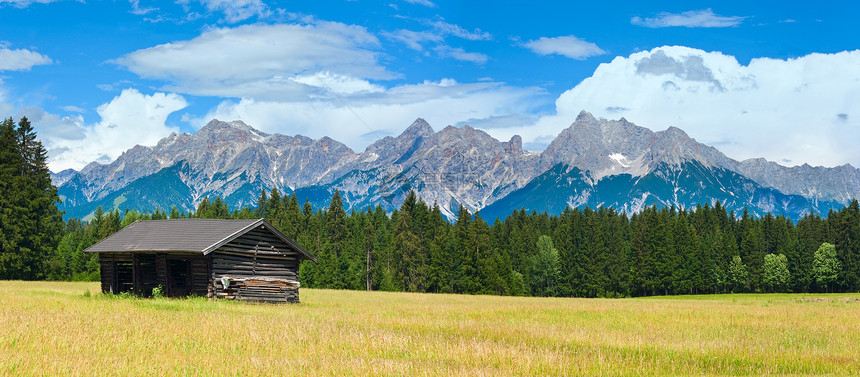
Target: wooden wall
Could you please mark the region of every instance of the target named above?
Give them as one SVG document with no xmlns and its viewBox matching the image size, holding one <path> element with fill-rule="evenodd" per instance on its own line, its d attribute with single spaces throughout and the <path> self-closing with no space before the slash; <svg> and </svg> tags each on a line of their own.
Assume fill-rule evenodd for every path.
<svg viewBox="0 0 860 377">
<path fill-rule="evenodd" d="M 210 297 L 267 302 L 298 302 L 298 269 L 300 255 L 267 230 L 256 229 L 227 244 L 210 254 L 212 266 L 212 283 Z M 222 282 L 224 276 L 231 280 L 226 289 Z"/>
<path fill-rule="evenodd" d="M 143 296 L 151 296 L 153 288 L 162 285 L 169 290 L 170 279 L 168 269 L 169 260 L 177 260 L 188 261 L 190 268 L 190 295 L 207 296 L 209 289 L 211 272 L 209 258 L 199 254 L 181 253 L 101 253 L 99 257 L 100 261 L 102 293 L 116 293 L 129 292 Z"/>
<path fill-rule="evenodd" d="M 102 292 L 111 293 L 132 292 L 134 287 L 133 284 L 133 260 L 131 254 L 117 253 L 103 253 L 99 255 Z"/>
</svg>

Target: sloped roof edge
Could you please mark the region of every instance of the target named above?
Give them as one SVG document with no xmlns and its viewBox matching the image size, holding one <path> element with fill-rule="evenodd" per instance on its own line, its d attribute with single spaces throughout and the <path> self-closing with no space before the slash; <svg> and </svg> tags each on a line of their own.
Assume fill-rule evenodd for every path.
<svg viewBox="0 0 860 377">
<path fill-rule="evenodd" d="M 317 258 L 266 221 L 261 218 L 254 220 L 185 219 L 153 220 L 137 221 L 84 250 L 85 253 L 113 252 L 129 252 L 152 251 L 201 253 L 206 255 L 262 225 L 283 242 L 307 258 L 317 262 Z M 214 243 L 210 243 L 214 237 L 223 237 Z M 229 232 L 226 238 L 222 235 Z"/>
</svg>

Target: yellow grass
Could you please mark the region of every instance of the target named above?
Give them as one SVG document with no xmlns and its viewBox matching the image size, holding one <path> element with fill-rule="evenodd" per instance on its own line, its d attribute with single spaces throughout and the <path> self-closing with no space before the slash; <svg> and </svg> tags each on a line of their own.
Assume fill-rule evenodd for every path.
<svg viewBox="0 0 860 377">
<path fill-rule="evenodd" d="M 830 301 L 810 302 L 798 300 L 811 295 L 733 295 L 632 299 L 553 299 L 338 291 L 301 289 L 301 305 L 263 305 L 201 299 L 184 300 L 116 298 L 98 294 L 98 283 L 0 282 L 0 375 L 67 375 L 90 376 L 119 375 L 238 375 L 261 376 L 302 375 L 782 375 L 860 375 L 860 303 L 841 299 L 860 295 L 815 295 Z M 86 289 L 95 293 L 86 298 Z"/>
</svg>

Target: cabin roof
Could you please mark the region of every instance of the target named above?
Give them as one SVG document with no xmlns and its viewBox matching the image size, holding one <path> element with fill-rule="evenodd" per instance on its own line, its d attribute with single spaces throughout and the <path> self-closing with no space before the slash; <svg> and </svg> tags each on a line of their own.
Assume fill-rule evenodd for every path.
<svg viewBox="0 0 860 377">
<path fill-rule="evenodd" d="M 259 227 L 265 228 L 289 246 L 307 258 L 315 261 L 318 259 L 263 219 L 247 220 L 195 219 L 179 219 L 138 221 L 131 224 L 85 250 L 84 253 L 118 252 L 187 252 L 208 254 L 229 242 Z"/>
</svg>

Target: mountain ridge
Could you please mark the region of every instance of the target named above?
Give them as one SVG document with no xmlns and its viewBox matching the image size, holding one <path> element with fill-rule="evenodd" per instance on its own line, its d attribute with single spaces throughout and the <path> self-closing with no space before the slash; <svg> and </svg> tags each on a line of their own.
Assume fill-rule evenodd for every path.
<svg viewBox="0 0 860 377">
<path fill-rule="evenodd" d="M 320 198 L 337 189 L 344 194 L 346 207 L 382 205 L 388 211 L 396 209 L 411 189 L 429 203 L 437 203 L 446 216 L 453 217 L 460 204 L 475 213 L 521 188 L 559 164 L 585 172 L 588 185 L 597 186 L 603 178 L 624 175 L 641 178 L 657 172 L 665 175 L 665 166 L 676 167 L 694 161 L 710 171 L 718 168 L 735 173 L 762 187 L 808 199 L 813 207 L 847 202 L 860 196 L 860 171 L 847 164 L 836 168 L 810 167 L 786 167 L 763 159 L 733 160 L 715 148 L 698 142 L 676 126 L 656 132 L 623 119 L 614 120 L 598 119 L 583 110 L 570 126 L 562 130 L 544 151 L 538 153 L 522 149 L 522 138 L 515 134 L 509 141 L 499 141 L 480 129 L 448 126 L 436 132 L 423 118 L 418 118 L 398 136 L 380 138 L 359 154 L 332 138 L 313 139 L 300 135 L 267 134 L 240 121 L 226 122 L 214 119 L 195 133 L 172 134 L 151 147 L 136 145 L 108 164 L 91 163 L 78 172 L 68 170 L 52 175 L 64 202 L 62 207 L 75 216 L 86 216 L 75 209 L 121 191 L 136 181 L 181 163 L 185 165 L 179 178 L 188 188 L 191 207 L 207 196 L 232 197 L 231 206 L 253 205 L 259 190 L 277 188 L 284 193 L 305 192 L 309 197 Z"/>
</svg>

